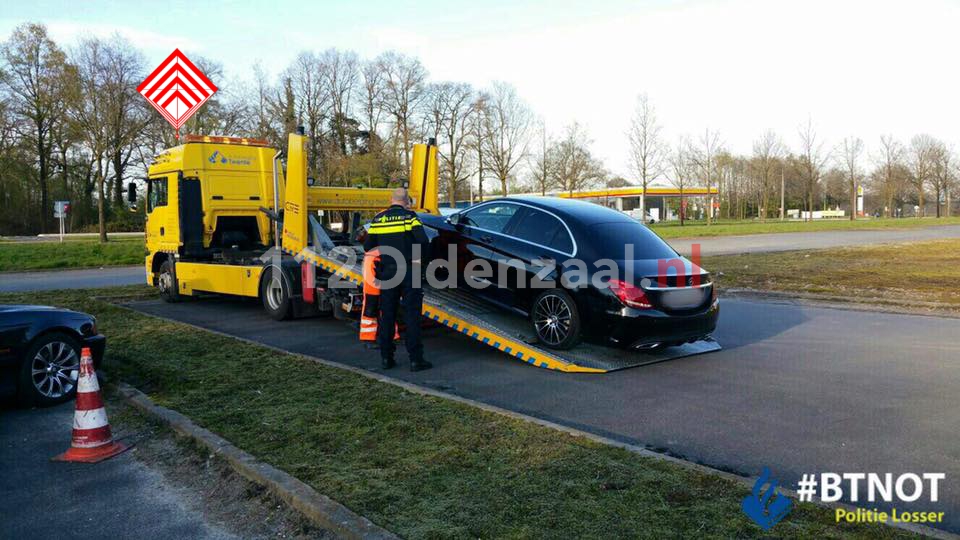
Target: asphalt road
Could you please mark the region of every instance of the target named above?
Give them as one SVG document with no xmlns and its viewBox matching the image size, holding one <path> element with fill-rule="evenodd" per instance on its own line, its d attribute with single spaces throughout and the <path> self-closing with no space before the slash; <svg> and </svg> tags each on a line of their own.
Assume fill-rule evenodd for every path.
<svg viewBox="0 0 960 540">
<path fill-rule="evenodd" d="M 0 502 L 0 538 L 194 538 L 227 539 L 235 536 L 205 521 L 202 515 L 188 509 L 182 500 L 182 491 L 168 484 L 161 475 L 134 459 L 133 450 L 97 464 L 51 462 L 50 458 L 69 448 L 74 407 L 73 401 L 60 406 L 46 409 L 0 409 Z"/>
<path fill-rule="evenodd" d="M 756 475 L 767 465 L 784 485 L 794 485 L 803 473 L 838 472 L 946 472 L 938 503 L 900 503 L 898 510 L 946 511 L 944 529 L 960 532 L 960 406 L 956 403 L 960 390 L 960 320 L 724 299 L 716 339 L 725 347 L 719 352 L 601 375 L 566 374 L 531 367 L 442 328 L 428 329 L 424 345 L 435 370 L 413 374 L 402 367 L 388 372 L 391 376 L 669 453 L 737 473 Z M 379 371 L 377 354 L 358 343 L 356 330 L 341 321 L 317 319 L 276 322 L 263 315 L 256 301 L 210 298 L 176 304 L 151 301 L 135 304 L 137 309 L 353 366 Z M 890 508 L 888 504 L 860 503 L 867 507 Z"/>
<path fill-rule="evenodd" d="M 808 233 L 782 233 L 678 239 L 668 239 L 671 246 L 683 255 L 689 255 L 693 244 L 700 243 L 703 256 L 814 249 L 888 243 L 934 240 L 949 238 L 960 238 L 960 224 L 929 227 L 904 229 L 850 230 L 819 231 Z"/>
<path fill-rule="evenodd" d="M 0 273 L 0 292 L 20 292 L 38 290 L 73 289 L 82 288 L 99 288 L 146 283 L 145 270 L 141 264 L 136 266 L 107 267 L 95 269 L 25 272 L 6 272 Z"/>
</svg>

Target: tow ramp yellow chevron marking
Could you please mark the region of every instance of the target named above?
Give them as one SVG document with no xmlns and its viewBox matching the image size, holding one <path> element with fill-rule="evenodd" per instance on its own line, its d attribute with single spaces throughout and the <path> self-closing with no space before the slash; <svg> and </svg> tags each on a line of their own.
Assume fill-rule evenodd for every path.
<svg viewBox="0 0 960 540">
<path fill-rule="evenodd" d="M 719 350 L 720 346 L 712 338 L 654 352 L 641 353 L 588 344 L 583 344 L 569 351 L 556 351 L 543 349 L 517 338 L 516 328 L 500 328 L 497 322 L 472 315 L 467 307 L 458 305 L 455 299 L 446 299 L 439 292 L 425 289 L 422 313 L 427 318 L 486 345 L 497 349 L 518 359 L 541 368 L 576 373 L 601 373 Z M 312 262 L 325 271 L 358 285 L 362 285 L 362 276 L 359 266 L 347 265 L 328 254 L 319 254 L 308 250 L 301 254 L 304 259 Z"/>
</svg>

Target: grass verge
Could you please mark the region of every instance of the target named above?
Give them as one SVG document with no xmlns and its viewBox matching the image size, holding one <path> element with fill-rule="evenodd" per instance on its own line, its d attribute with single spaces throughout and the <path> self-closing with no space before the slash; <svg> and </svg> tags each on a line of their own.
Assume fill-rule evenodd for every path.
<svg viewBox="0 0 960 540">
<path fill-rule="evenodd" d="M 733 221 L 719 221 L 709 227 L 703 221 L 689 222 L 681 227 L 678 222 L 674 221 L 652 225 L 652 229 L 663 238 L 704 237 L 774 233 L 792 233 L 834 230 L 856 230 L 897 229 L 960 224 L 960 217 L 944 218 L 865 219 L 856 221 L 844 220 L 823 220 L 807 222 L 770 220 L 764 223 L 755 220 Z"/>
<path fill-rule="evenodd" d="M 142 238 L 122 238 L 112 240 L 103 245 L 96 240 L 74 240 L 62 243 L 56 241 L 46 242 L 8 242 L 0 243 L 0 271 L 22 271 L 52 269 L 97 267 L 142 264 L 144 260 L 144 242 Z"/>
<path fill-rule="evenodd" d="M 749 492 L 739 483 L 439 398 L 423 396 L 349 372 L 173 322 L 155 319 L 91 298 L 91 294 L 133 297 L 152 294 L 146 286 L 95 291 L 66 291 L 0 295 L 0 302 L 49 303 L 84 310 L 97 316 L 99 328 L 109 338 L 105 368 L 111 376 L 137 386 L 159 404 L 177 410 L 260 459 L 286 471 L 357 512 L 404 537 L 577 537 L 590 538 L 761 537 L 765 534 L 740 511 L 740 502 Z M 783 538 L 896 538 L 910 536 L 901 531 L 875 525 L 836 524 L 831 511 L 808 504 L 800 504 L 771 532 Z"/>
<path fill-rule="evenodd" d="M 960 309 L 960 293 L 956 286 L 960 276 L 960 238 L 904 244 L 892 244 L 847 248 L 705 257 L 702 265 L 716 275 L 720 288 L 740 288 L 821 294 L 847 298 L 858 301 L 876 301 L 909 307 L 929 307 L 934 304 L 946 309 Z"/>
</svg>

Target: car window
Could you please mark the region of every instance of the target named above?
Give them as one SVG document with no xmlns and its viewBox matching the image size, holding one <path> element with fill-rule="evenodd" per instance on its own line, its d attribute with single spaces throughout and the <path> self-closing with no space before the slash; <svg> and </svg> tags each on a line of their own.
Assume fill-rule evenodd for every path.
<svg viewBox="0 0 960 540">
<path fill-rule="evenodd" d="M 524 208 L 517 222 L 509 231 L 510 235 L 535 244 L 548 247 L 564 253 L 573 253 L 573 245 L 569 233 L 558 218 L 546 212 L 532 208 Z"/>
<path fill-rule="evenodd" d="M 501 233 L 506 229 L 507 225 L 516 213 L 519 207 L 517 205 L 505 203 L 492 203 L 464 213 L 462 222 L 467 225 L 484 229 L 489 231 Z"/>
<path fill-rule="evenodd" d="M 633 259 L 637 260 L 648 259 L 669 259 L 677 257 L 676 252 L 665 242 L 645 226 L 635 221 L 623 222 L 603 223 L 595 224 L 590 228 L 591 244 L 599 258 L 607 258 L 617 260 L 625 259 L 627 244 L 632 245 Z"/>
<path fill-rule="evenodd" d="M 154 208 L 167 205 L 168 190 L 167 189 L 167 177 L 160 177 L 158 178 L 150 178 L 148 186 L 148 213 L 152 211 Z"/>
</svg>

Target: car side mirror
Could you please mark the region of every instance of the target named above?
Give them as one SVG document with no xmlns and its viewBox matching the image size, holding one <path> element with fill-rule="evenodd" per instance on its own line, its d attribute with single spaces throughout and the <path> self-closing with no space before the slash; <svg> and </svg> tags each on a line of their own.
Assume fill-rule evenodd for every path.
<svg viewBox="0 0 960 540">
<path fill-rule="evenodd" d="M 461 224 L 461 217 L 460 213 L 454 213 L 447 217 L 446 222 L 451 225 L 458 228 Z"/>
<path fill-rule="evenodd" d="M 136 184 L 135 182 L 130 182 L 127 186 L 127 199 L 130 204 L 135 206 L 137 201 Z"/>
</svg>

